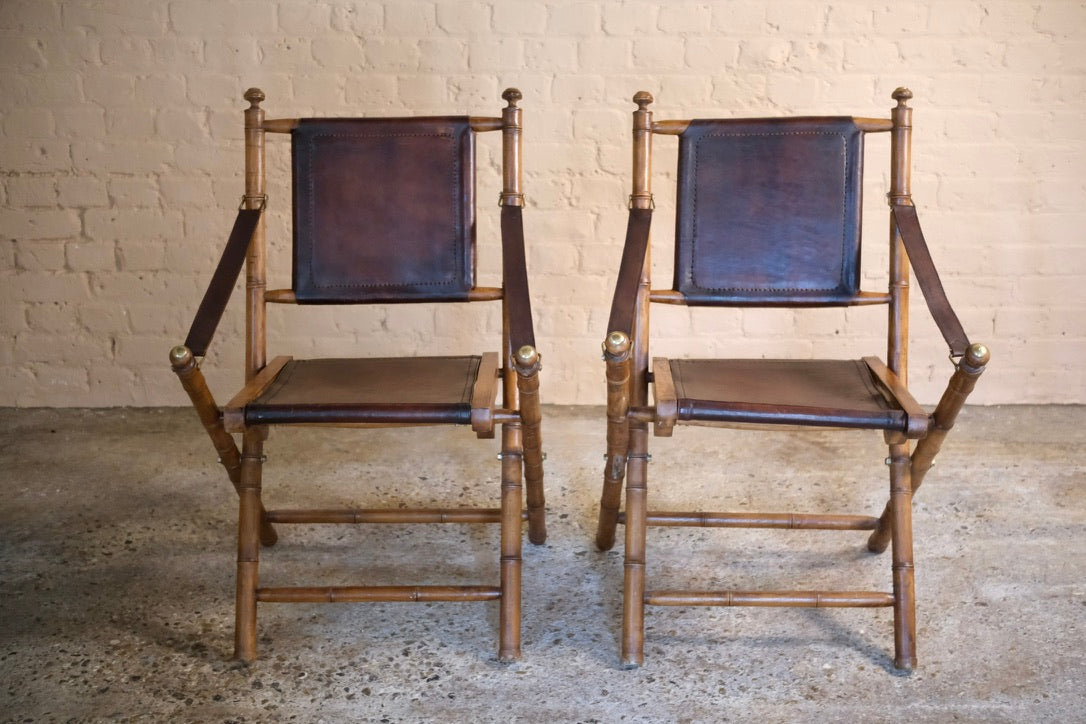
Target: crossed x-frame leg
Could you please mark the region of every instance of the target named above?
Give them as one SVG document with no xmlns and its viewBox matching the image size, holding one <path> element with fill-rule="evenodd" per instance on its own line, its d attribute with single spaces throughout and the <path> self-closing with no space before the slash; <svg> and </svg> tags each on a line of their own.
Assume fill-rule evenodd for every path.
<svg viewBox="0 0 1086 724">
<path fill-rule="evenodd" d="M 604 358 L 607 363 L 608 397 L 608 447 L 596 545 L 603 551 L 613 546 L 617 522 L 625 523 L 624 595 L 620 658 L 624 666 L 640 666 L 644 659 L 644 605 L 671 605 L 843 607 L 893 607 L 896 669 L 912 670 L 917 664 L 912 516 L 912 499 L 988 360 L 988 350 L 982 345 L 973 345 L 958 366 L 932 417 L 932 428 L 910 455 L 909 441 L 897 433 L 887 433 L 890 497 L 882 517 L 719 513 L 681 514 L 649 513 L 647 499 L 648 423 L 653 414 L 629 407 L 629 344 L 618 336 L 605 342 Z M 891 546 L 892 593 L 833 591 L 649 591 L 646 586 L 646 533 L 649 525 L 694 525 L 714 527 L 744 527 L 873 530 L 868 542 L 869 551 L 879 553 Z M 625 514 L 619 512 L 623 477 L 626 491 Z"/>
</svg>

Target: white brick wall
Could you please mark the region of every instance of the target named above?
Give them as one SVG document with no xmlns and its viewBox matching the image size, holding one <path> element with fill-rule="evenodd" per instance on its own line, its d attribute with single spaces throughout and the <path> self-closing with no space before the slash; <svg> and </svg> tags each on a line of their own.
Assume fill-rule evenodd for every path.
<svg viewBox="0 0 1086 724">
<path fill-rule="evenodd" d="M 539 345 L 545 357 L 544 395 L 552 403 L 601 403 L 604 389 L 598 355 L 623 234 L 629 171 L 629 98 L 640 88 L 656 93 L 658 118 L 796 113 L 886 115 L 893 87 L 906 84 L 915 92 L 914 191 L 945 285 L 973 337 L 991 344 L 995 361 L 973 399 L 982 402 L 1086 402 L 1086 239 L 1086 3 L 1077 1 L 933 0 L 894 4 L 861 0 L 812 1 L 422 0 L 2 0 L 0 9 L 0 406 L 184 404 L 184 398 L 166 363 L 166 351 L 182 338 L 217 258 L 242 187 L 241 92 L 251 85 L 265 89 L 269 116 L 415 113 L 497 113 L 501 88 L 514 84 L 524 92 L 528 254 Z M 657 309 L 658 353 L 853 354 L 882 348 L 882 310 L 724 311 Z M 474 304 L 463 322 L 447 308 L 271 309 L 269 352 L 308 355 L 474 349 L 475 339 L 500 327 L 495 309 Z M 949 371 L 939 337 L 915 294 L 912 378 L 923 400 L 934 401 Z M 243 322 L 238 295 L 224 320 L 206 369 L 221 398 L 238 383 Z M 869 166 L 867 280 L 877 286 L 883 261 L 885 146 L 875 141 Z M 272 160 L 271 279 L 278 286 L 288 284 L 289 265 L 284 146 Z M 670 138 L 657 140 L 658 239 L 670 234 L 675 156 Z M 481 282 L 496 281 L 495 220 L 481 218 Z M 497 195 L 490 137 L 482 141 L 480 199 Z M 670 261 L 661 244 L 655 263 L 660 286 L 670 280 Z M 385 330 L 402 323 L 414 330 L 390 339 Z"/>
</svg>

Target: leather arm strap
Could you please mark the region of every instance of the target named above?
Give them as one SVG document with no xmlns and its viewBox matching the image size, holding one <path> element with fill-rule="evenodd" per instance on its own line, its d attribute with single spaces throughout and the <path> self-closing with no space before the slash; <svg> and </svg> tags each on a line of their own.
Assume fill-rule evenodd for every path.
<svg viewBox="0 0 1086 724">
<path fill-rule="evenodd" d="M 625 242 L 608 324 L 607 332 L 618 331 L 631 336 L 636 304 L 637 291 L 641 276 L 647 251 L 652 215 L 652 209 L 630 208 Z"/>
<path fill-rule="evenodd" d="M 916 208 L 910 205 L 894 205 L 892 209 L 894 220 L 903 242 L 916 278 L 931 314 L 950 348 L 951 354 L 956 357 L 965 355 L 970 343 L 967 336 L 946 295 L 933 262 L 919 223 Z"/>
<path fill-rule="evenodd" d="M 218 326 L 245 260 L 249 245 L 263 209 L 240 209 L 238 213 L 221 258 L 205 293 L 189 331 L 185 343 L 194 356 L 204 356 Z"/>
<path fill-rule="evenodd" d="M 528 345 L 534 348 L 535 343 L 527 276 L 522 211 L 522 206 L 503 205 L 501 211 L 501 228 L 503 267 L 503 278 L 506 308 L 508 312 L 510 342 L 514 353 L 523 346 Z"/>
</svg>

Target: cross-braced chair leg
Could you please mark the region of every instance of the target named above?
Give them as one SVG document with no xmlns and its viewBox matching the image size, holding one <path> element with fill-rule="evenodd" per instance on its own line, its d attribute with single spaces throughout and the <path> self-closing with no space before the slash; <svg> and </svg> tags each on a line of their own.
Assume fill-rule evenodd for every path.
<svg viewBox="0 0 1086 724">
<path fill-rule="evenodd" d="M 258 574 L 260 539 L 259 533 L 262 520 L 261 485 L 264 431 L 261 427 L 245 431 L 241 459 L 241 474 L 238 488 L 239 496 L 239 512 L 236 595 L 235 658 L 245 661 L 255 660 L 257 639 L 256 631 Z"/>
<path fill-rule="evenodd" d="M 989 357 L 985 346 L 970 343 L 943 290 L 910 193 L 912 92 L 898 87 L 889 119 L 822 117 L 763 119 L 653 120 L 651 93 L 639 92 L 633 98 L 633 170 L 627 229 L 604 345 L 608 395 L 606 461 L 596 544 L 602 551 L 614 546 L 616 524 L 627 524 L 621 658 L 625 666 L 637 666 L 643 658 L 644 606 L 893 607 L 896 667 L 911 670 L 917 663 L 911 500 Z M 881 517 L 838 514 L 646 511 L 647 423 L 658 437 L 670 437 L 677 424 L 829 427 L 881 430 L 889 447 L 890 499 Z M 892 544 L 892 592 L 857 590 L 668 590 L 646 587 L 646 526 L 872 531 L 867 548 L 880 553 Z M 651 302 L 697 306 L 795 308 L 887 304 L 888 312 L 886 362 L 873 355 L 854 360 L 812 359 L 683 359 L 649 358 Z M 863 140 L 868 133 L 890 132 L 890 250 L 886 293 L 861 289 L 860 259 Z M 956 365 L 949 387 L 932 416 L 913 398 L 907 387 L 909 287 L 910 268 Z M 679 136 L 673 289 L 654 289 L 651 283 L 652 134 Z M 621 513 L 623 476 L 626 480 L 626 514 Z"/>
<path fill-rule="evenodd" d="M 521 619 L 522 517 L 522 485 L 521 480 L 523 457 L 520 425 L 515 422 L 502 425 L 500 544 L 500 581 L 501 591 L 498 659 L 507 662 L 520 660 Z"/>
<path fill-rule="evenodd" d="M 606 362 L 607 391 L 607 438 L 606 461 L 596 541 L 599 550 L 608 550 L 613 547 L 621 502 L 622 486 L 627 462 L 630 435 L 628 418 L 630 369 L 630 341 L 626 334 L 610 334 L 604 344 L 604 358 Z"/>
<path fill-rule="evenodd" d="M 233 438 L 224 428 L 221 412 L 191 351 L 182 344 L 171 349 L 169 357 L 173 368 L 190 399 L 199 417 L 219 456 L 219 461 L 223 466 L 236 491 L 240 494 L 241 468 L 241 455 Z M 261 503 L 260 542 L 265 546 L 272 546 L 277 542 L 278 536 L 276 530 L 266 518 L 266 513 Z"/>
<path fill-rule="evenodd" d="M 629 668 L 640 666 L 644 660 L 644 614 L 646 579 L 647 490 L 648 426 L 643 423 L 630 424 L 630 446 L 626 484 L 626 518 L 623 626 L 621 657 L 623 666 Z"/>
<path fill-rule="evenodd" d="M 912 521 L 912 496 L 913 490 L 910 479 L 910 463 L 908 443 L 890 445 L 890 492 L 892 555 L 892 572 L 895 643 L 895 668 L 911 671 L 916 666 L 915 603 Z"/>
<path fill-rule="evenodd" d="M 543 483 L 543 459 L 541 433 L 541 416 L 539 394 L 539 378 L 538 373 L 541 368 L 540 356 L 532 346 L 526 346 L 517 351 L 516 367 L 524 460 L 524 478 L 527 502 L 528 536 L 532 544 L 541 545 L 546 541 L 545 510 L 545 501 Z"/>
<path fill-rule="evenodd" d="M 913 493 L 919 488 L 939 451 L 947 435 L 954 425 L 957 417 L 986 367 L 991 353 L 985 345 L 977 343 L 969 347 L 964 357 L 959 363 L 941 399 L 932 415 L 933 425 L 927 436 L 920 440 L 911 457 L 911 486 Z M 868 540 L 868 550 L 878 553 L 884 552 L 890 542 L 891 532 L 891 508 L 888 502 L 878 525 Z"/>
</svg>

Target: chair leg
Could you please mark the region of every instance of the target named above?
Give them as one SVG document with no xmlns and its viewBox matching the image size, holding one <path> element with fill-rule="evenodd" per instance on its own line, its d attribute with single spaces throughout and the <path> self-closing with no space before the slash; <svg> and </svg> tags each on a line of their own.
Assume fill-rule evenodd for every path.
<svg viewBox="0 0 1086 724">
<path fill-rule="evenodd" d="M 264 432 L 258 428 L 244 432 L 240 480 L 238 484 L 239 511 L 236 596 L 235 642 L 234 658 L 252 662 L 256 657 L 256 631 L 258 571 L 261 525 L 262 521 L 261 486 Z"/>
<path fill-rule="evenodd" d="M 522 496 L 521 473 L 523 461 L 520 424 L 509 423 L 502 426 L 501 518 L 500 584 L 501 588 L 498 659 L 504 662 L 520 660 L 521 619 L 522 515 Z"/>
<path fill-rule="evenodd" d="M 648 430 L 647 425 L 640 423 L 630 426 L 630 451 L 626 481 L 626 509 L 623 619 L 621 649 L 621 663 L 626 668 L 632 668 L 642 665 L 644 658 L 644 614 L 647 517 L 647 464 Z"/>
<path fill-rule="evenodd" d="M 190 399 L 205 429 L 218 453 L 220 462 L 226 470 L 229 478 L 240 495 L 239 489 L 241 464 L 240 455 L 233 437 L 225 430 L 219 409 L 206 382 L 205 378 L 190 350 L 182 345 L 171 349 L 170 358 L 173 368 Z M 265 512 L 261 506 L 261 525 L 260 536 L 262 544 L 271 547 L 277 542 L 277 534 L 271 523 L 267 522 Z"/>
<path fill-rule="evenodd" d="M 990 353 L 986 346 L 979 344 L 970 345 L 966 355 L 959 364 L 933 414 L 933 426 L 927 436 L 920 440 L 912 457 L 911 482 L 913 493 L 919 488 L 939 451 L 947 435 L 954 425 L 957 417 L 982 374 L 990 358 Z M 878 527 L 870 536 L 867 545 L 870 552 L 883 553 L 890 541 L 890 504 L 888 503 L 882 514 Z"/>
<path fill-rule="evenodd" d="M 629 353 L 631 344 L 626 336 L 611 334 L 604 345 L 604 354 L 608 392 L 607 407 L 606 464 L 601 498 L 596 541 L 597 548 L 602 551 L 613 548 L 621 501 L 622 486 L 627 460 L 630 433 L 628 420 L 630 367 Z"/>
<path fill-rule="evenodd" d="M 523 427 L 524 477 L 526 492 L 528 520 L 528 538 L 533 544 L 540 545 L 546 541 L 545 505 L 543 460 L 540 423 L 541 417 L 539 395 L 539 356 L 534 349 L 529 347 L 524 357 L 519 351 L 516 360 L 517 382 L 521 418 Z"/>
<path fill-rule="evenodd" d="M 912 502 L 911 463 L 907 444 L 895 444 L 890 446 L 890 488 L 892 568 L 894 603 L 895 656 L 894 664 L 897 669 L 912 670 L 916 665 L 916 633 L 912 522 Z"/>
</svg>

